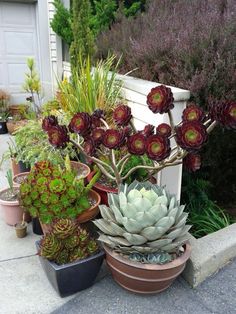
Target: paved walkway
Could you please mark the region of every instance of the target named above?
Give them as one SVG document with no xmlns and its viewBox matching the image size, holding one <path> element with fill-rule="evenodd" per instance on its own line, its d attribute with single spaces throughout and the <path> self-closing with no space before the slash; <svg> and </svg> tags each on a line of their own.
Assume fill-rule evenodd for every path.
<svg viewBox="0 0 236 314">
<path fill-rule="evenodd" d="M 37 256 L 34 243 L 40 237 L 33 234 L 30 225 L 28 236 L 22 239 L 17 239 L 13 228 L 5 224 L 0 210 L 0 314 L 46 314 L 50 313 L 59 314 L 135 314 L 157 313 L 162 314 L 200 314 L 217 313 L 232 314 L 236 313 L 236 260 L 222 270 L 203 283 L 201 286 L 194 290 L 180 277 L 167 291 L 155 296 L 140 296 L 127 292 L 118 286 L 112 279 L 104 265 L 94 286 L 77 294 L 67 298 L 60 298 L 53 289 L 47 279 L 42 269 Z M 6 186 L 5 173 L 9 167 L 9 163 L 5 163 L 0 171 L 0 189 Z M 7 148 L 7 144 L 8 136 L 0 135 L 0 159 L 2 154 Z"/>
</svg>

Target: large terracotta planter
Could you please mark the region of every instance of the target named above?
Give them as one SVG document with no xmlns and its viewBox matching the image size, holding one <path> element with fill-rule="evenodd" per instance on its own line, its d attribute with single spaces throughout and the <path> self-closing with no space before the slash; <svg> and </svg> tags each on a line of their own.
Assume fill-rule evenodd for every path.
<svg viewBox="0 0 236 314">
<path fill-rule="evenodd" d="M 13 182 L 14 186 L 19 187 L 20 187 L 21 181 L 27 178 L 27 177 L 29 173 L 30 172 L 23 172 L 21 173 L 20 173 L 14 176 L 13 178 Z"/>
<path fill-rule="evenodd" d="M 97 216 L 99 212 L 99 208 L 98 205 L 99 205 L 101 201 L 101 197 L 100 196 L 96 191 L 92 190 L 89 192 L 89 196 L 93 199 L 97 201 L 96 202 L 94 205 L 77 216 L 77 219 L 79 223 L 83 223 L 87 222 L 91 220 Z"/>
<path fill-rule="evenodd" d="M 79 179 L 86 179 L 90 173 L 91 171 L 89 167 L 87 165 L 80 162 L 72 161 L 70 161 L 71 167 L 73 170 L 77 171 L 78 175 L 77 175 Z"/>
<path fill-rule="evenodd" d="M 93 187 L 93 191 L 94 189 L 100 195 L 101 199 L 101 204 L 108 205 L 108 197 L 107 193 L 118 193 L 118 189 L 110 188 L 106 186 L 99 183 L 95 183 Z M 91 172 L 88 176 L 87 178 L 89 182 L 90 182 L 94 174 L 94 172 Z"/>
<path fill-rule="evenodd" d="M 191 252 L 191 248 L 188 242 L 185 246 L 185 252 L 181 256 L 169 263 L 163 265 L 143 264 L 131 261 L 127 258 L 123 257 L 106 246 L 104 247 L 106 254 L 106 261 L 111 271 L 113 277 L 116 282 L 121 286 L 129 291 L 141 294 L 151 294 L 158 293 L 167 289 L 173 282 L 183 271 L 185 267 L 186 262 L 190 257 Z"/>
<path fill-rule="evenodd" d="M 6 191 L 9 189 L 4 189 L 0 191 L 0 205 L 4 215 L 4 219 L 7 224 L 13 226 L 18 223 L 22 221 L 23 217 L 23 209 L 24 208 L 20 207 L 19 202 L 18 200 L 12 201 L 6 201 L 2 199 L 1 200 L 1 195 Z"/>
</svg>

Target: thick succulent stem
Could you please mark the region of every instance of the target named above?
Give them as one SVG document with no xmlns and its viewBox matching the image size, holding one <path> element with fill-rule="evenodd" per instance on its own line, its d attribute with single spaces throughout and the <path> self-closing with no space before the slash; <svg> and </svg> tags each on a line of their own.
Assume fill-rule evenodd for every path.
<svg viewBox="0 0 236 314">
<path fill-rule="evenodd" d="M 121 177 L 117 167 L 114 161 L 114 150 L 111 150 L 109 156 L 110 161 L 111 165 L 111 167 L 113 170 L 115 177 L 115 181 L 116 179 L 117 186 L 122 182 L 121 179 Z"/>
<path fill-rule="evenodd" d="M 214 121 L 208 126 L 207 131 L 208 134 L 216 127 L 217 123 L 218 122 Z"/>
</svg>

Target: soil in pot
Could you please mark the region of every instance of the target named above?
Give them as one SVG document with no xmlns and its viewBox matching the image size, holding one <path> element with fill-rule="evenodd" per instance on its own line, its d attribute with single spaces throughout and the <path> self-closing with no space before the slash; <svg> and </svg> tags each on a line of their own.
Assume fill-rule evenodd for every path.
<svg viewBox="0 0 236 314">
<path fill-rule="evenodd" d="M 0 134 L 4 134 L 8 133 L 8 131 L 6 121 L 0 121 Z"/>
<path fill-rule="evenodd" d="M 185 250 L 184 253 L 172 261 L 168 263 L 162 265 L 152 264 L 144 264 L 132 261 L 122 255 L 115 252 L 106 246 L 104 246 L 106 254 L 106 260 L 107 264 L 111 271 L 113 277 L 116 282 L 121 286 L 129 291 L 141 294 L 151 294 L 158 293 L 167 289 L 173 282 L 183 271 L 185 267 L 186 261 L 190 258 L 191 252 L 191 248 L 189 242 L 184 246 Z"/>
<path fill-rule="evenodd" d="M 24 209 L 19 206 L 19 202 L 17 198 L 17 194 L 20 190 L 16 187 L 14 188 L 13 189 L 14 193 L 12 193 L 10 189 L 5 189 L 1 191 L 0 192 L 0 204 L 4 214 L 5 222 L 10 225 L 14 225 L 20 221 L 22 221 L 23 215 L 23 210 Z"/>
<path fill-rule="evenodd" d="M 25 222 L 21 222 L 23 223 L 19 223 L 15 224 L 15 227 L 16 235 L 18 238 L 22 238 L 26 236 L 27 234 L 27 223 Z"/>
</svg>

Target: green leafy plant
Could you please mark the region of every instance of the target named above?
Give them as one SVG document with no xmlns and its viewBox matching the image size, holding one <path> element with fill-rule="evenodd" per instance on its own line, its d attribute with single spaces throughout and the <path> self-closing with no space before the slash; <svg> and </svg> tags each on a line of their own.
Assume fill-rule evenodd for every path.
<svg viewBox="0 0 236 314">
<path fill-rule="evenodd" d="M 121 89 L 122 85 L 120 79 L 119 81 L 115 73 L 119 63 L 114 64 L 115 60 L 115 56 L 110 56 L 104 61 L 97 62 L 96 66 L 92 67 L 89 56 L 85 61 L 80 57 L 78 63 L 80 75 L 75 74 L 72 82 L 65 80 L 59 83 L 59 90 L 57 96 L 57 98 L 64 112 L 71 118 L 76 113 L 84 111 L 90 113 L 91 113 L 96 109 L 102 109 L 109 115 L 117 102 L 119 102 L 121 98 Z"/>
<path fill-rule="evenodd" d="M 69 263 L 86 258 L 97 252 L 99 248 L 97 242 L 91 238 L 90 234 L 84 229 L 79 226 L 75 220 L 70 219 L 66 218 L 62 218 L 54 222 L 52 226 L 52 231 L 44 236 L 40 242 L 40 247 L 39 254 L 43 257 L 60 265 Z"/>
<path fill-rule="evenodd" d="M 144 254 L 146 259 L 150 258 L 147 254 L 159 252 L 165 252 L 171 254 L 177 254 L 182 246 L 188 239 L 187 233 L 191 226 L 186 225 L 186 222 L 188 214 L 184 212 L 184 206 L 179 204 L 174 196 L 169 195 L 164 189 L 150 183 L 151 182 L 141 183 L 135 181 L 130 185 L 120 185 L 118 194 L 108 194 L 108 202 L 109 206 L 103 205 L 99 206 L 101 211 L 102 219 L 97 219 L 94 222 L 101 232 L 99 240 L 111 248 L 128 256 L 135 253 Z M 163 260 L 162 258 L 156 256 L 156 262 Z M 131 255 L 131 258 L 135 256 Z"/>
<path fill-rule="evenodd" d="M 4 90 L 0 89 L 0 121 L 6 121 L 9 115 L 8 106 L 9 101 L 10 97 L 10 94 L 8 93 Z"/>
<path fill-rule="evenodd" d="M 91 182 L 85 187 L 83 179 L 79 180 L 78 181 L 76 173 L 65 170 L 67 169 L 62 169 L 54 165 L 47 161 L 43 161 L 36 163 L 25 180 L 21 183 L 20 190 L 20 204 L 30 213 L 32 217 L 38 217 L 44 223 L 48 224 L 57 218 L 75 218 L 82 212 L 90 207 L 90 204 L 88 194 L 95 181 Z"/>
<path fill-rule="evenodd" d="M 9 169 L 8 168 L 6 175 L 7 180 L 8 182 L 9 188 L 12 194 L 14 194 L 13 182 L 13 178 L 12 171 Z"/>
</svg>

